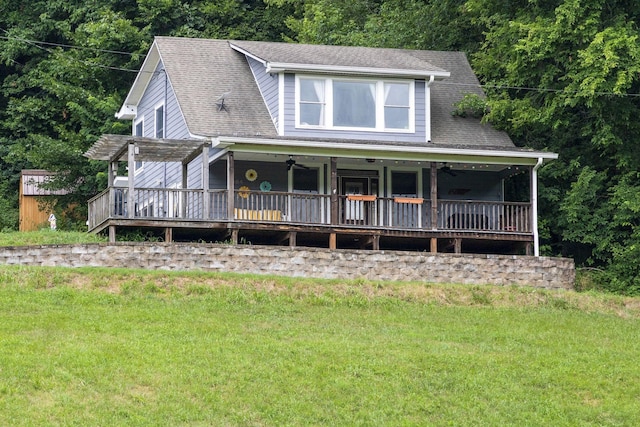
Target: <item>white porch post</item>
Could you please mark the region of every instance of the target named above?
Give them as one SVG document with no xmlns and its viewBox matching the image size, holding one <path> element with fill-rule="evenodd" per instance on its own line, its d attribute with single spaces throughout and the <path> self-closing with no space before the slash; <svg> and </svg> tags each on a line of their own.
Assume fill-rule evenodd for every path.
<svg viewBox="0 0 640 427">
<path fill-rule="evenodd" d="M 128 195 L 127 199 L 128 209 L 128 218 L 134 218 L 135 212 L 134 186 L 135 172 L 135 151 L 136 147 L 134 142 L 130 141 L 128 145 Z"/>
<path fill-rule="evenodd" d="M 203 199 L 203 219 L 207 220 L 210 216 L 209 214 L 210 210 L 209 191 L 209 148 L 207 144 L 204 144 L 202 150 L 202 177 Z"/>
<path fill-rule="evenodd" d="M 534 242 L 534 256 L 539 257 L 540 255 L 539 241 L 538 220 L 538 206 L 537 173 L 538 168 L 543 164 L 543 158 L 538 158 L 536 165 L 532 168 L 530 178 L 531 176 L 531 199 L 532 219 L 532 223 Z"/>
<path fill-rule="evenodd" d="M 231 220 L 235 219 L 235 209 L 234 202 L 235 198 L 234 187 L 235 176 L 234 167 L 234 154 L 231 150 L 227 154 L 227 219 Z"/>
</svg>

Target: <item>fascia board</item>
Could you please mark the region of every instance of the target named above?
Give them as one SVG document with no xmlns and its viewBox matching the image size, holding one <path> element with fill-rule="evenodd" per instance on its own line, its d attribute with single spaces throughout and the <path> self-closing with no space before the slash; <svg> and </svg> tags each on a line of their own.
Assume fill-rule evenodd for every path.
<svg viewBox="0 0 640 427">
<path fill-rule="evenodd" d="M 158 47 L 155 41 L 154 41 L 134 81 L 124 102 L 120 109 L 115 115 L 116 118 L 123 120 L 131 120 L 135 118 L 137 113 L 137 107 L 145 92 L 152 78 L 156 68 L 161 59 Z"/>
<path fill-rule="evenodd" d="M 367 75 L 381 77 L 429 78 L 433 76 L 437 79 L 442 79 L 450 77 L 450 73 L 445 71 L 411 70 L 362 67 L 339 66 L 316 64 L 269 63 L 265 64 L 267 73 L 278 73 L 287 71 L 292 72 L 311 73 L 359 75 Z"/>
<path fill-rule="evenodd" d="M 229 43 L 230 47 L 235 50 L 259 62 L 265 66 L 267 66 L 267 62 L 263 59 L 232 43 Z"/>
<path fill-rule="evenodd" d="M 279 140 L 235 137 L 219 137 L 214 139 L 214 144 L 223 144 L 233 151 L 246 152 L 255 152 L 281 154 L 291 154 L 292 150 L 297 154 L 362 157 L 370 156 L 390 160 L 463 162 L 480 164 L 489 162 L 495 164 L 535 165 L 538 159 L 550 160 L 559 158 L 556 153 L 534 151 L 526 152 L 506 150 L 488 150 L 432 147 L 402 146 L 375 144 L 341 143 L 321 141 Z"/>
</svg>

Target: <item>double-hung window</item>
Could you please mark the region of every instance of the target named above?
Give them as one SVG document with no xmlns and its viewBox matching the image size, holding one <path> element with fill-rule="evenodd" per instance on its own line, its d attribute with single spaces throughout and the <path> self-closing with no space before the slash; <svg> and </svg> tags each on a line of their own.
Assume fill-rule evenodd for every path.
<svg viewBox="0 0 640 427">
<path fill-rule="evenodd" d="M 135 122 L 134 129 L 134 136 L 144 136 L 144 121 L 145 120 L 141 119 L 139 121 Z M 143 165 L 143 161 L 135 161 L 135 170 L 136 172 L 141 169 L 142 169 Z"/>
<path fill-rule="evenodd" d="M 296 126 L 301 127 L 332 129 L 351 129 L 358 130 L 411 132 L 414 128 L 414 85 L 412 81 L 399 80 L 395 81 L 343 78 L 305 77 L 296 78 Z"/>
<path fill-rule="evenodd" d="M 164 105 L 159 105 L 155 110 L 155 138 L 164 138 L 165 133 L 164 114 Z"/>
</svg>

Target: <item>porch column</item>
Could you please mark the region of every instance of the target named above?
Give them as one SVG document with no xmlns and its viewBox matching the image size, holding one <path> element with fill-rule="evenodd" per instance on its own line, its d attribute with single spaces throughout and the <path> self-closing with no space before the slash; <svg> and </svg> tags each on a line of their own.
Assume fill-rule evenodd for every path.
<svg viewBox="0 0 640 427">
<path fill-rule="evenodd" d="M 538 212 L 537 214 L 538 206 L 537 183 L 537 169 L 541 166 L 543 162 L 543 158 L 538 158 L 536 165 L 531 168 L 530 176 L 531 182 L 530 186 L 531 190 L 531 215 L 533 232 L 534 256 L 538 257 L 540 256 L 539 243 L 538 218 Z"/>
<path fill-rule="evenodd" d="M 131 140 L 128 145 L 128 194 L 127 198 L 128 212 L 128 218 L 134 218 L 135 210 L 134 187 L 135 163 L 135 143 Z"/>
<path fill-rule="evenodd" d="M 108 198 L 109 218 L 116 213 L 116 207 L 115 192 L 113 187 L 115 181 L 115 177 L 117 173 L 118 164 L 117 160 L 109 163 L 108 168 L 108 184 L 109 194 Z M 119 203 L 123 203 L 122 199 Z M 120 207 L 123 208 L 123 206 Z"/>
<path fill-rule="evenodd" d="M 209 213 L 210 209 L 209 190 L 209 150 L 208 145 L 204 144 L 202 150 L 202 177 L 203 199 L 203 219 L 208 220 L 210 216 Z"/>
<path fill-rule="evenodd" d="M 430 162 L 430 197 L 431 203 L 430 222 L 430 226 L 431 230 L 437 229 L 438 219 L 437 217 L 438 213 L 438 206 L 437 183 L 437 162 Z M 437 252 L 437 238 L 433 237 L 430 242 L 430 250 L 433 254 Z"/>
<path fill-rule="evenodd" d="M 186 218 L 187 194 L 186 190 L 188 185 L 188 164 L 183 161 L 182 165 L 181 190 L 180 195 L 181 201 L 180 205 L 181 209 L 180 214 L 182 219 Z"/>
<path fill-rule="evenodd" d="M 338 190 L 337 161 L 337 157 L 330 157 L 330 194 L 331 216 L 331 224 L 334 225 L 338 224 L 339 211 L 338 200 Z"/>
<path fill-rule="evenodd" d="M 235 219 L 234 210 L 234 172 L 234 153 L 230 150 L 227 155 L 227 213 L 227 219 Z"/>
<path fill-rule="evenodd" d="M 118 162 L 117 160 L 109 163 L 108 176 L 108 187 L 112 187 L 114 185 L 115 177 L 117 172 L 118 166 Z"/>
</svg>

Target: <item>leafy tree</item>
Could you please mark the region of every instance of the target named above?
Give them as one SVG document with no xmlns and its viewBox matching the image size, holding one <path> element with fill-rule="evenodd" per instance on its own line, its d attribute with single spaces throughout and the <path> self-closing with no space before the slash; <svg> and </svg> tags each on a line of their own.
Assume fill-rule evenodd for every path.
<svg viewBox="0 0 640 427">
<path fill-rule="evenodd" d="M 475 68 L 488 85 L 499 87 L 491 91 L 489 120 L 507 130 L 518 144 L 550 149 L 559 153 L 561 158 L 540 170 L 543 187 L 541 198 L 550 251 L 576 256 L 578 261 L 608 267 L 617 290 L 638 291 L 637 278 L 640 271 L 628 263 L 638 253 L 640 213 L 631 199 L 637 190 L 640 155 L 636 139 L 640 132 L 638 94 L 640 90 L 640 46 L 636 24 L 640 9 L 636 2 L 595 0 L 533 1 L 505 2 L 495 0 L 469 0 L 465 6 L 487 35 L 483 47 L 473 56 Z"/>
<path fill-rule="evenodd" d="M 287 30 L 283 22 L 292 7 L 269 7 L 260 0 L 151 1 L 147 0 L 70 0 L 3 0 L 3 13 L 0 17 L 0 164 L 0 198 L 13 214 L 4 216 L 0 228 L 17 227 L 17 192 L 20 169 L 35 168 L 60 172 L 50 187 L 72 189 L 73 193 L 60 199 L 60 208 L 73 205 L 79 223 L 83 225 L 86 218 L 86 200 L 97 193 L 104 184 L 104 163 L 87 161 L 82 155 L 102 133 L 130 133 L 129 123 L 115 121 L 114 113 L 118 110 L 155 35 L 175 35 L 197 37 L 280 39 Z"/>
</svg>

